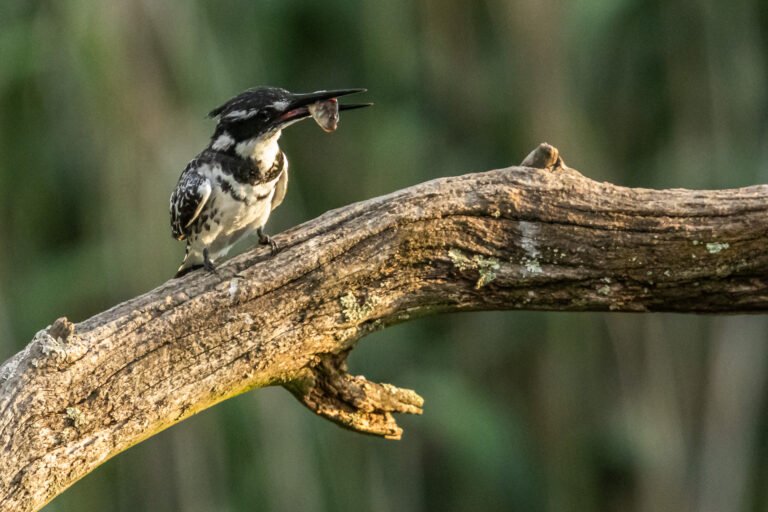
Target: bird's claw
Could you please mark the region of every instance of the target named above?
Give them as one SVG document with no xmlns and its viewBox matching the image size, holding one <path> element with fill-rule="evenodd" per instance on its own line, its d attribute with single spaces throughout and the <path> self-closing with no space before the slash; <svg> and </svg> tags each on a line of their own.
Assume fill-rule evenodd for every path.
<svg viewBox="0 0 768 512">
<path fill-rule="evenodd" d="M 207 247 L 206 249 L 203 250 L 203 268 L 207 271 L 218 275 L 218 271 L 216 267 L 210 259 Z"/>
<path fill-rule="evenodd" d="M 259 244 L 264 245 L 269 245 L 271 250 L 271 255 L 274 256 L 279 252 L 280 248 L 276 241 L 271 237 L 260 230 L 258 230 Z"/>
<path fill-rule="evenodd" d="M 263 245 L 269 245 L 270 249 L 271 255 L 275 255 L 279 252 L 280 248 L 276 241 L 272 237 L 265 235 L 259 239 L 259 243 Z"/>
</svg>

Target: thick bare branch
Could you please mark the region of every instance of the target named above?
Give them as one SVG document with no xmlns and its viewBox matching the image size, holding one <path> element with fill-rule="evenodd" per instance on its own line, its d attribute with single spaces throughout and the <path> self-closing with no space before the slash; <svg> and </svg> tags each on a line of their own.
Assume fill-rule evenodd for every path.
<svg viewBox="0 0 768 512">
<path fill-rule="evenodd" d="M 545 168 L 517 167 L 432 181 L 385 196 L 335 210 L 277 237 L 284 250 L 272 258 L 264 249 L 255 249 L 222 266 L 218 274 L 195 272 L 75 325 L 61 318 L 0 368 L 0 445 L 4 461 L 0 473 L 0 510 L 34 511 L 110 457 L 213 404 L 258 386 L 284 385 L 310 409 L 350 429 L 395 439 L 401 435 L 391 413 L 421 413 L 422 400 L 413 392 L 347 375 L 344 360 L 359 338 L 372 331 L 422 315 L 459 310 L 524 309 L 571 311 L 667 311 L 709 313 L 768 311 L 768 186 L 716 191 L 630 189 L 590 180 L 565 165 L 555 148 L 543 145 L 523 162 Z"/>
</svg>

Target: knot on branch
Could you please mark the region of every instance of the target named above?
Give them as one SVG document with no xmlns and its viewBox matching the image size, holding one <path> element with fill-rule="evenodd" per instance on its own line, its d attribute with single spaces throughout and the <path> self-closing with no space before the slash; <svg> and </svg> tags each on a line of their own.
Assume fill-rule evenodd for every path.
<svg viewBox="0 0 768 512">
<path fill-rule="evenodd" d="M 348 374 L 346 360 L 349 352 L 338 354 L 324 354 L 316 365 L 306 369 L 300 377 L 285 386 L 298 400 L 311 410 L 345 428 L 359 432 L 395 440 L 400 439 L 403 431 L 397 424 L 392 413 L 421 414 L 424 400 L 415 391 L 396 387 L 390 384 L 370 382 L 362 376 Z"/>
<path fill-rule="evenodd" d="M 48 333 L 53 339 L 63 343 L 74 333 L 75 325 L 65 317 L 60 317 L 54 321 L 54 322 L 48 329 Z"/>
<path fill-rule="evenodd" d="M 54 367 L 62 369 L 83 356 L 87 350 L 87 345 L 83 343 L 75 333 L 75 325 L 65 317 L 60 317 L 51 325 L 44 329 L 37 332 L 31 344 L 26 348 L 29 364 L 36 368 Z M 10 378 L 18 369 L 14 366 L 8 369 L 4 367 L 4 379 Z"/>
<path fill-rule="evenodd" d="M 541 169 L 554 170 L 566 167 L 562 159 L 557 148 L 547 143 L 542 143 L 536 148 L 521 162 L 521 166 Z"/>
</svg>

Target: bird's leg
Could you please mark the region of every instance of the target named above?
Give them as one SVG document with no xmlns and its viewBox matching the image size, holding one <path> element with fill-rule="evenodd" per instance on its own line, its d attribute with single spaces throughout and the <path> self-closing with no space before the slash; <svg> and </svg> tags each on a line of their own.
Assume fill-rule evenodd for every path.
<svg viewBox="0 0 768 512">
<path fill-rule="evenodd" d="M 203 256 L 204 260 L 203 262 L 203 266 L 208 272 L 212 272 L 217 273 L 217 270 L 215 266 L 211 260 L 210 260 L 208 248 L 207 247 L 203 249 Z"/>
<path fill-rule="evenodd" d="M 262 245 L 270 245 L 271 249 L 271 254 L 275 256 L 280 249 L 277 243 L 268 235 L 264 234 L 262 227 L 258 227 L 257 230 L 257 234 L 259 238 L 259 243 Z"/>
</svg>

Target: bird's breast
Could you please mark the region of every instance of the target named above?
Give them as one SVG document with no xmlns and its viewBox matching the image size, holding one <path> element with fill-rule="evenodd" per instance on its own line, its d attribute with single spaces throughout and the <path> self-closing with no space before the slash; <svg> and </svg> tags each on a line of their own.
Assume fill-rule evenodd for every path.
<svg viewBox="0 0 768 512">
<path fill-rule="evenodd" d="M 265 215 L 268 215 L 272 198 L 278 178 L 263 183 L 253 184 L 240 182 L 231 175 L 224 172 L 219 168 L 213 166 L 210 179 L 213 185 L 212 199 L 208 208 L 212 224 L 217 228 L 210 231 L 219 231 L 219 234 L 225 234 L 237 231 L 249 225 L 266 222 Z"/>
</svg>

